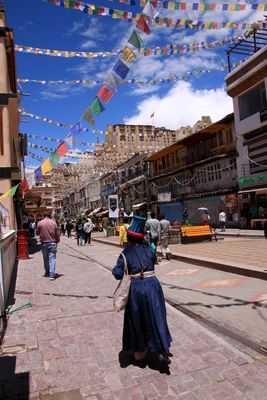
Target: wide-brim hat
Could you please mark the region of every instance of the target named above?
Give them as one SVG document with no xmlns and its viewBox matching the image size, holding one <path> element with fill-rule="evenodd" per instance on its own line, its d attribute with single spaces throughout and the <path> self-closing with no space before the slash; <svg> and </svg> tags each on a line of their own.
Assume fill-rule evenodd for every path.
<svg viewBox="0 0 267 400">
<path fill-rule="evenodd" d="M 136 215 L 134 215 L 132 219 L 132 221 L 130 225 L 126 230 L 129 235 L 139 238 L 144 238 L 145 234 L 145 228 L 146 218 Z"/>
</svg>

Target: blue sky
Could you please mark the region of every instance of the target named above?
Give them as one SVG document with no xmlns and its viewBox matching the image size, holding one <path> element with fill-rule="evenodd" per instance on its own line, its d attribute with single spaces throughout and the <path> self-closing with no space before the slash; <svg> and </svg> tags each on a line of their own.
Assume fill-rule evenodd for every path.
<svg viewBox="0 0 267 400">
<path fill-rule="evenodd" d="M 144 85 L 128 84 L 120 85 L 119 90 L 105 106 L 106 110 L 95 119 L 95 124 L 93 128 L 84 121 L 83 126 L 92 129 L 104 130 L 108 124 L 124 123 L 139 124 L 151 124 L 150 113 L 155 112 L 154 125 L 173 129 L 188 125 L 192 125 L 203 115 L 210 115 L 214 122 L 232 110 L 232 100 L 224 93 L 224 80 L 226 73 L 217 70 L 227 64 L 225 46 L 202 50 L 186 55 L 139 57 L 131 66 L 127 79 L 154 79 L 165 78 L 171 75 L 179 76 L 191 71 L 210 68 L 218 71 L 191 77 L 184 81 L 155 85 Z M 111 18 L 86 15 L 79 11 L 66 9 L 49 4 L 41 0 L 6 0 L 7 25 L 14 28 L 15 44 L 55 50 L 84 51 L 108 51 L 124 48 L 136 25 Z M 25 111 L 64 123 L 75 124 L 92 101 L 101 86 L 65 85 L 52 86 L 26 83 L 21 85 L 23 92 L 31 95 L 22 97 L 22 106 Z M 53 80 L 89 79 L 104 81 L 120 56 L 89 59 L 52 57 L 37 55 L 16 53 L 18 78 Z M 143 46 L 152 48 L 169 44 L 187 44 L 195 42 L 222 40 L 229 36 L 244 34 L 243 30 L 233 31 L 227 29 L 194 31 L 190 29 L 182 30 L 151 26 L 151 35 L 142 34 Z M 249 10 L 242 12 L 208 12 L 202 13 L 190 11 L 183 12 L 159 9 L 160 15 L 175 18 L 185 18 L 223 22 L 227 21 L 244 22 L 253 22 L 263 18 L 261 14 Z M 62 139 L 67 135 L 69 129 L 57 127 L 31 118 L 22 117 L 30 123 L 21 123 L 20 132 Z M 96 0 L 93 4 L 140 13 L 141 8 L 123 5 L 116 1 L 108 1 Z M 96 142 L 97 134 L 89 133 L 80 133 L 78 141 Z M 29 142 L 53 147 L 57 144 L 38 139 L 29 139 Z M 27 164 L 36 166 L 40 163 L 28 157 Z M 29 148 L 34 153 L 46 157 L 47 153 Z M 101 143 L 105 135 L 98 135 Z M 87 147 L 76 145 L 81 150 Z M 227 3 L 238 3 L 234 0 Z"/>
</svg>

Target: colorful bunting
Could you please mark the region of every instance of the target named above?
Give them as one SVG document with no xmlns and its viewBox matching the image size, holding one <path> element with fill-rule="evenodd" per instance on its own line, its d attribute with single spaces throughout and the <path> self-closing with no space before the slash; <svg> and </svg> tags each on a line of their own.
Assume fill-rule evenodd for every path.
<svg viewBox="0 0 267 400">
<path fill-rule="evenodd" d="M 51 171 L 52 170 L 52 166 L 49 159 L 47 159 L 42 163 L 41 167 L 42 173 L 43 175 Z"/>
<path fill-rule="evenodd" d="M 97 96 L 95 98 L 89 107 L 93 113 L 94 113 L 96 117 L 97 116 L 105 110 L 104 106 L 102 104 L 99 100 Z"/>
<path fill-rule="evenodd" d="M 150 34 L 150 30 L 145 19 L 141 14 L 136 25 L 136 28 L 147 34 Z"/>
<path fill-rule="evenodd" d="M 126 46 L 120 56 L 121 58 L 122 59 L 128 63 L 130 63 L 134 62 L 137 56 L 136 55 L 128 46 Z"/>
<path fill-rule="evenodd" d="M 9 198 L 14 196 L 16 192 L 19 185 L 18 183 L 17 185 L 13 187 L 6 192 L 1 195 L 0 198 L 1 199 Z"/>
<path fill-rule="evenodd" d="M 105 85 L 103 85 L 100 89 L 98 93 L 97 94 L 98 97 L 106 103 L 108 103 L 111 98 L 112 98 L 113 94 L 113 92 Z"/>
<path fill-rule="evenodd" d="M 113 70 L 121 79 L 125 79 L 129 71 L 129 69 L 127 65 L 125 64 L 119 59 L 116 63 L 114 67 L 113 66 Z"/>
<path fill-rule="evenodd" d="M 153 19 L 159 15 L 158 11 L 153 7 L 152 3 L 148 0 L 143 10 L 143 14 L 147 16 L 149 19 Z"/>
<path fill-rule="evenodd" d="M 135 47 L 140 50 L 142 41 L 142 39 L 138 33 L 134 30 L 131 35 L 128 41 L 128 43 L 132 44 Z"/>
<path fill-rule="evenodd" d="M 94 122 L 95 123 L 93 115 L 91 110 L 90 109 L 89 107 L 84 113 L 83 115 L 83 119 L 85 119 L 90 125 L 94 126 Z"/>
<path fill-rule="evenodd" d="M 41 166 L 39 167 L 35 170 L 35 177 L 37 180 L 41 180 L 43 179 L 43 175 Z"/>
</svg>

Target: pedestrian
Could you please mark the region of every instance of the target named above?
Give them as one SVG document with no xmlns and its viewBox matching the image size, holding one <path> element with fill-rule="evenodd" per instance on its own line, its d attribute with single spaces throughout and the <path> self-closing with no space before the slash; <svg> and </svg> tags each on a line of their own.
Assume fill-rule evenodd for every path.
<svg viewBox="0 0 267 400">
<path fill-rule="evenodd" d="M 65 226 L 64 221 L 61 221 L 60 226 L 60 231 L 61 235 L 65 236 Z"/>
<path fill-rule="evenodd" d="M 93 224 L 91 219 L 89 218 L 88 217 L 84 224 L 83 228 L 85 240 L 85 244 L 91 244 L 91 234 L 93 230 Z"/>
<path fill-rule="evenodd" d="M 60 240 L 58 227 L 55 221 L 51 220 L 51 213 L 48 211 L 44 213 L 44 217 L 38 224 L 36 234 L 40 237 L 42 253 L 43 253 L 44 266 L 45 272 L 44 277 L 50 277 L 50 280 L 55 280 L 57 275 L 55 271 L 56 269 L 56 261 L 57 245 Z"/>
<path fill-rule="evenodd" d="M 202 219 L 203 225 L 209 225 L 210 223 L 210 216 L 208 212 L 208 210 L 206 210 L 202 212 Z"/>
<path fill-rule="evenodd" d="M 163 258 L 169 260 L 171 256 L 171 253 L 168 247 L 169 243 L 169 240 L 171 232 L 171 227 L 170 222 L 166 219 L 164 214 L 161 215 L 160 225 L 161 229 L 160 238 L 160 243 L 161 249 L 163 256 Z"/>
<path fill-rule="evenodd" d="M 84 225 L 82 220 L 80 219 L 79 218 L 76 224 L 77 241 L 77 245 L 79 246 L 80 245 L 84 245 L 84 236 L 83 225 Z"/>
<path fill-rule="evenodd" d="M 107 217 L 103 217 L 102 220 L 102 226 L 105 237 L 108 237 L 108 233 L 107 229 L 109 224 L 109 218 Z"/>
<path fill-rule="evenodd" d="M 189 213 L 187 208 L 185 208 L 183 214 L 183 223 L 184 225 L 188 225 L 189 221 L 188 219 L 189 217 Z"/>
<path fill-rule="evenodd" d="M 226 220 L 226 216 L 225 212 L 221 209 L 219 215 L 219 221 L 221 228 L 221 232 L 225 232 Z"/>
<path fill-rule="evenodd" d="M 35 222 L 33 220 L 29 222 L 29 231 L 30 237 L 34 237 L 35 236 L 35 232 L 36 226 Z"/>
<path fill-rule="evenodd" d="M 73 228 L 73 227 L 72 223 L 68 220 L 66 225 L 67 237 L 70 238 L 71 238 L 71 231 Z"/>
<path fill-rule="evenodd" d="M 119 234 L 119 238 L 120 246 L 125 247 L 126 247 L 128 243 L 127 234 L 127 229 L 129 226 L 129 222 L 128 218 L 124 218 L 123 223 L 123 224 L 120 228 Z"/>
<path fill-rule="evenodd" d="M 127 262 L 127 267 L 131 282 L 129 297 L 124 314 L 122 350 L 133 352 L 133 364 L 143 367 L 146 366 L 149 357 L 149 353 L 153 353 L 157 358 L 161 365 L 167 366 L 170 362 L 169 358 L 171 354 L 169 350 L 172 339 L 168 327 L 167 323 L 165 302 L 162 288 L 160 283 L 155 275 L 154 266 L 156 262 L 156 253 L 148 244 L 144 244 L 145 228 L 146 219 L 140 216 L 134 215 L 131 224 L 127 229 L 128 245 L 123 251 L 125 257 Z M 111 272 L 117 280 L 122 280 L 124 273 L 124 257 L 120 255 L 115 266 Z"/>
<path fill-rule="evenodd" d="M 161 243 L 159 243 L 161 229 L 159 220 L 155 218 L 155 213 L 153 212 L 151 212 L 151 218 L 147 219 L 145 226 L 145 229 L 148 233 L 150 244 L 154 245 L 155 246 L 155 250 L 157 249 L 157 245 Z"/>
</svg>

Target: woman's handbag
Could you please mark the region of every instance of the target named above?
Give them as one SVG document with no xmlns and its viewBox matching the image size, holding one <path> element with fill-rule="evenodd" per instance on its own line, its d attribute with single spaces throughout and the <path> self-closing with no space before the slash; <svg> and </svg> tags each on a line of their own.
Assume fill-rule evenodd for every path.
<svg viewBox="0 0 267 400">
<path fill-rule="evenodd" d="M 127 262 L 125 255 L 122 252 L 122 256 L 124 260 L 124 276 L 123 276 L 114 292 L 113 297 L 113 302 L 114 310 L 118 312 L 122 310 L 126 307 L 128 300 L 131 282 L 131 280 L 128 273 Z"/>
</svg>

